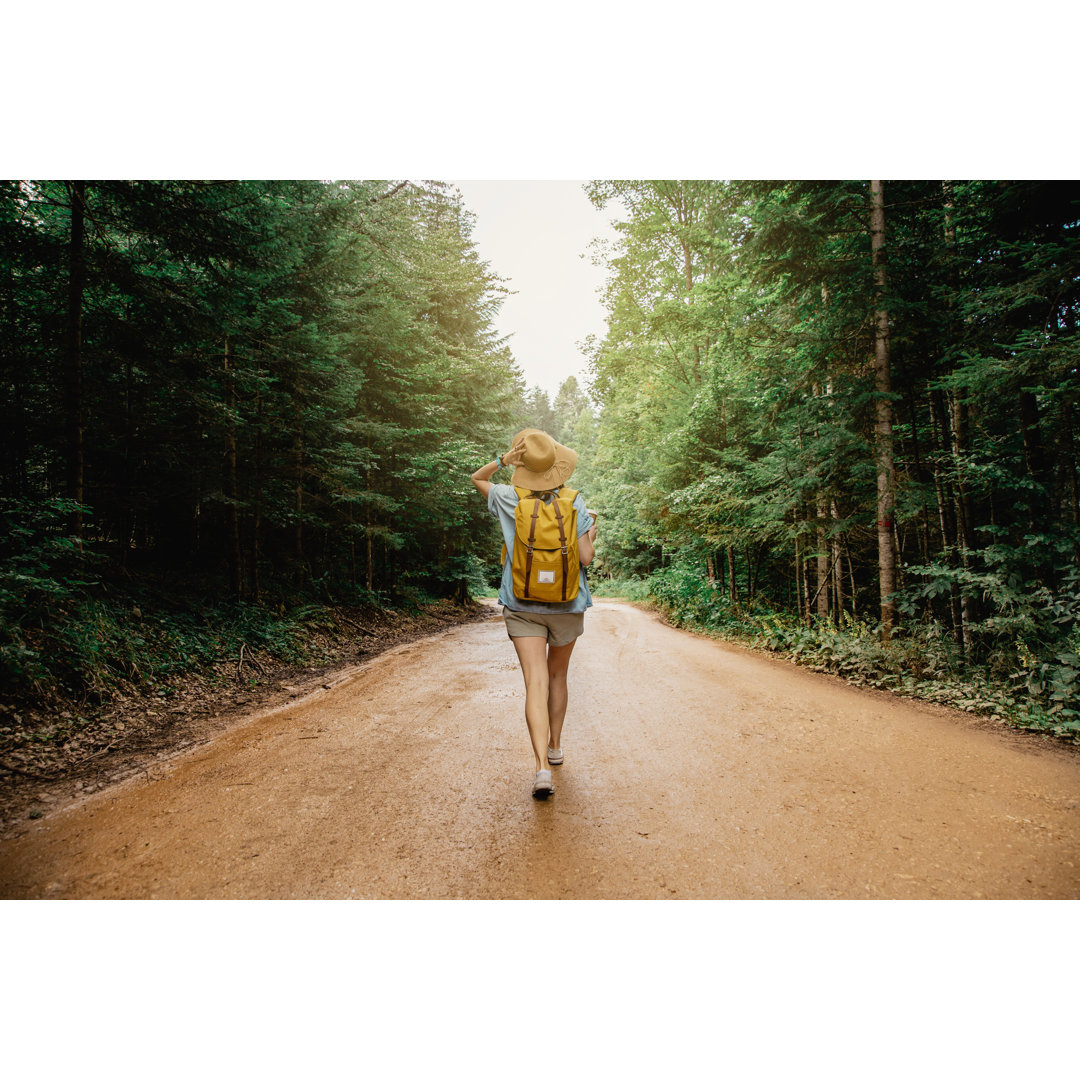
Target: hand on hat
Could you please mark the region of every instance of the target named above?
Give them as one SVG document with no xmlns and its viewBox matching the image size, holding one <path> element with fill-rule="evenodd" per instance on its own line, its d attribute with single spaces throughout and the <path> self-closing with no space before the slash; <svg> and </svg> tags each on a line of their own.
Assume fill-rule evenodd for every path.
<svg viewBox="0 0 1080 1080">
<path fill-rule="evenodd" d="M 505 466 L 522 464 L 526 449 L 524 440 L 519 440 L 510 451 L 503 455 L 502 460 Z"/>
</svg>

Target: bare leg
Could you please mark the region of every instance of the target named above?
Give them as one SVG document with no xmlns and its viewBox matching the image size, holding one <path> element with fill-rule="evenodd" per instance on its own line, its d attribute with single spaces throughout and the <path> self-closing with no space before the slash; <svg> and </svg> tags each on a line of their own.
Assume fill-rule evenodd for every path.
<svg viewBox="0 0 1080 1080">
<path fill-rule="evenodd" d="M 577 639 L 564 646 L 551 646 L 548 651 L 547 664 L 549 678 L 548 697 L 549 729 L 549 744 L 552 749 L 559 749 L 562 729 L 568 702 L 567 673 L 571 655 Z"/>
<path fill-rule="evenodd" d="M 549 682 L 546 639 L 538 637 L 517 637 L 511 639 L 517 653 L 525 681 L 526 695 L 525 709 L 526 721 L 536 760 L 535 770 L 548 769 L 546 758 L 549 730 L 548 698 Z"/>
</svg>

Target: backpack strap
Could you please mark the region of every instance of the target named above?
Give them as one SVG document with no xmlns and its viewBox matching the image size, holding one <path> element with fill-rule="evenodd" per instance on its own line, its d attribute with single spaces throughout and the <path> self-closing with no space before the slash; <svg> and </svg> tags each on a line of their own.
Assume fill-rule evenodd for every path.
<svg viewBox="0 0 1080 1080">
<path fill-rule="evenodd" d="M 536 528 L 541 499 L 534 493 L 534 502 L 530 525 L 530 531 L 526 553 L 524 599 L 529 599 L 529 582 L 531 575 Z"/>
<path fill-rule="evenodd" d="M 563 569 L 562 588 L 562 601 L 566 601 L 567 581 L 569 575 L 568 552 L 565 526 L 563 516 L 559 506 L 559 500 L 555 499 L 552 504 L 554 509 L 558 525 L 561 544 L 561 552 Z"/>
</svg>

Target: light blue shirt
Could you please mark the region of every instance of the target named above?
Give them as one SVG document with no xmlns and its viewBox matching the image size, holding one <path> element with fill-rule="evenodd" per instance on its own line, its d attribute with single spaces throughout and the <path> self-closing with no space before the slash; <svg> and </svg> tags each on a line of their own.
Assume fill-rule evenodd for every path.
<svg viewBox="0 0 1080 1080">
<path fill-rule="evenodd" d="M 493 484 L 488 494 L 488 507 L 493 516 L 498 519 L 508 553 L 504 566 L 498 597 L 500 604 L 512 610 L 541 613 L 583 613 L 592 603 L 584 566 L 580 568 L 579 589 L 577 596 L 571 601 L 563 603 L 542 603 L 522 600 L 514 596 L 512 582 L 512 558 L 515 530 L 515 511 L 519 500 L 513 485 Z M 579 492 L 573 504 L 577 514 L 577 528 L 579 537 L 592 528 L 593 518 L 588 514 L 584 497 Z"/>
</svg>

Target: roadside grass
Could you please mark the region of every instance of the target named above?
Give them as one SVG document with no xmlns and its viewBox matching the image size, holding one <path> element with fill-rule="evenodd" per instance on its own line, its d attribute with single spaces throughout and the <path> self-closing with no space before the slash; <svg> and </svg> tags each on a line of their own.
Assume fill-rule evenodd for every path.
<svg viewBox="0 0 1080 1080">
<path fill-rule="evenodd" d="M 652 598 L 647 581 L 636 579 L 600 578 L 589 582 L 590 592 L 594 598 L 601 598 L 620 599 L 642 603 L 649 602 Z"/>
</svg>

